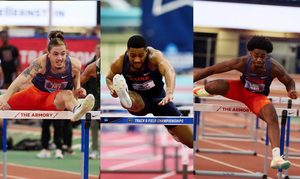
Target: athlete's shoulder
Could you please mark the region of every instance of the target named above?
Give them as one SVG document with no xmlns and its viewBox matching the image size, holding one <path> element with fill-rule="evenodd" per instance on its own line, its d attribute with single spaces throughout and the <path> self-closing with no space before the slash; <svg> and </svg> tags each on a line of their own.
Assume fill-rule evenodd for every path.
<svg viewBox="0 0 300 179">
<path fill-rule="evenodd" d="M 47 66 L 46 65 L 47 59 L 47 54 L 43 54 L 43 55 L 39 57 L 36 59 L 37 63 L 41 65 L 43 67 Z"/>
<path fill-rule="evenodd" d="M 123 67 L 123 63 L 125 54 L 120 54 L 122 55 L 117 56 L 112 60 L 111 65 L 112 68 L 122 68 Z"/>
<path fill-rule="evenodd" d="M 235 58 L 227 62 L 226 65 L 227 66 L 235 70 L 237 70 L 241 72 L 243 72 L 247 63 L 248 56 L 240 56 L 242 57 Z"/>
<path fill-rule="evenodd" d="M 165 62 L 169 60 L 165 59 L 164 55 L 163 54 L 160 50 L 155 49 L 151 47 L 146 48 L 149 50 L 148 60 L 150 64 L 154 64 L 152 65 L 157 66 L 160 64 L 162 64 L 162 62 Z"/>
<path fill-rule="evenodd" d="M 163 57 L 163 53 L 159 50 L 158 49 L 154 49 L 153 47 L 148 46 L 147 48 L 149 53 L 149 57 L 150 59 L 155 58 Z"/>
<path fill-rule="evenodd" d="M 73 67 L 80 68 L 81 68 L 81 61 L 78 59 L 74 57 L 68 56 L 71 62 L 72 66 L 73 69 Z"/>
<path fill-rule="evenodd" d="M 286 74 L 286 72 L 283 66 L 275 60 L 276 59 L 271 58 L 271 73 L 272 77 L 280 77 Z"/>
</svg>

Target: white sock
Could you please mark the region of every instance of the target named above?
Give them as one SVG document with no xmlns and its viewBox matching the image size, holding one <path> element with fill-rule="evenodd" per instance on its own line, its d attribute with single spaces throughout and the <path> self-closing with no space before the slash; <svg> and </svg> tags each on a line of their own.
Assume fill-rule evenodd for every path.
<svg viewBox="0 0 300 179">
<path fill-rule="evenodd" d="M 280 156 L 280 148 L 278 147 L 276 147 L 272 149 L 272 154 L 273 158 L 278 157 L 276 156 Z"/>
</svg>

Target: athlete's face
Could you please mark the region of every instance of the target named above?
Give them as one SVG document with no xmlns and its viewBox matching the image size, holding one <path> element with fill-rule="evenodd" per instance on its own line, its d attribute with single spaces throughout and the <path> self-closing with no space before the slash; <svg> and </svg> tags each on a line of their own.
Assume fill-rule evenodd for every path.
<svg viewBox="0 0 300 179">
<path fill-rule="evenodd" d="M 67 52 L 66 47 L 65 45 L 59 45 L 57 46 L 53 46 L 50 51 L 49 53 L 48 51 L 48 56 L 50 59 L 50 60 L 52 67 L 56 68 L 57 69 L 62 69 L 65 65 L 65 61 Z"/>
<path fill-rule="evenodd" d="M 127 55 L 128 55 L 131 66 L 135 69 L 140 69 L 144 67 L 144 64 L 148 50 L 143 48 L 129 48 L 127 51 Z"/>
<path fill-rule="evenodd" d="M 267 52 L 264 50 L 258 49 L 254 49 L 254 50 L 250 52 L 250 55 L 252 60 L 252 64 L 255 68 L 259 69 L 263 69 L 265 68 L 265 64 L 267 57 Z"/>
</svg>

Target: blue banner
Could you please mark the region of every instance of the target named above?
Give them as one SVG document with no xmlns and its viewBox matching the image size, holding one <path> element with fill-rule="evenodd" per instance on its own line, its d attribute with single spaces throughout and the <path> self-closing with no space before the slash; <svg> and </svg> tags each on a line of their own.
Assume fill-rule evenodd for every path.
<svg viewBox="0 0 300 179">
<path fill-rule="evenodd" d="M 107 123 L 114 124 L 127 124 L 131 125 L 148 124 L 168 125 L 188 125 L 193 124 L 193 118 L 191 117 L 148 117 L 101 117 L 101 123 L 103 124 Z"/>
<path fill-rule="evenodd" d="M 142 19 L 142 35 L 146 38 L 148 45 L 162 51 L 167 59 L 170 61 L 177 73 L 178 72 L 185 71 L 193 69 L 193 7 L 192 9 L 193 1 L 191 0 L 149 0 L 145 1 L 142 1 L 143 14 Z"/>
</svg>

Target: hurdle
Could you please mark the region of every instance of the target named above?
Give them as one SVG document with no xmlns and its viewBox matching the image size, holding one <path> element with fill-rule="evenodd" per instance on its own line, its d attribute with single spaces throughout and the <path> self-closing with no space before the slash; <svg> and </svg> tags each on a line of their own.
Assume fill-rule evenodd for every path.
<svg viewBox="0 0 300 179">
<path fill-rule="evenodd" d="M 3 110 L 5 111 L 0 111 L 0 115 L 3 119 L 3 179 L 7 179 L 7 143 L 6 139 L 7 135 L 7 119 L 58 119 L 56 120 L 65 119 L 72 119 L 73 117 L 73 113 L 69 111 L 38 111 L 22 110 L 18 111 L 14 110 Z M 88 155 L 89 151 L 88 144 L 88 139 L 89 135 L 88 128 L 86 132 L 84 130 L 83 124 L 82 126 L 82 136 L 84 136 L 81 141 L 82 148 L 81 151 L 84 154 L 81 154 L 81 179 L 88 179 L 88 159 L 89 161 Z M 89 111 L 89 112 L 85 114 L 82 118 L 83 119 L 87 119 L 87 121 L 100 119 L 100 111 Z M 85 146 L 83 138 L 88 138 L 84 141 L 87 141 L 87 147 L 83 147 Z"/>
<path fill-rule="evenodd" d="M 251 117 L 251 124 L 250 129 L 251 127 L 250 134 L 248 135 L 229 135 L 223 134 L 223 135 L 212 133 L 205 133 L 205 129 L 204 131 L 205 126 L 212 127 L 219 127 L 238 128 L 246 128 L 247 126 L 247 116 L 245 116 L 244 123 L 243 125 L 225 124 L 209 124 L 205 123 L 205 111 L 202 112 L 201 129 L 201 136 L 206 137 L 208 136 L 213 137 L 219 137 L 238 138 L 242 138 L 249 139 L 249 140 L 253 139 L 253 120 Z M 238 102 L 238 104 L 242 104 L 242 103 L 235 101 L 229 99 L 218 95 L 219 96 L 207 97 L 201 97 L 201 103 L 205 103 L 209 100 L 209 104 L 218 104 L 225 101 L 228 104 L 237 105 Z"/>
<path fill-rule="evenodd" d="M 194 126 L 197 126 L 197 127 L 193 129 L 197 129 L 193 132 L 196 133 L 199 128 L 197 125 L 197 121 L 201 120 L 200 119 L 200 114 L 201 111 L 212 112 L 222 112 L 227 113 L 238 112 L 236 111 L 243 113 L 251 113 L 249 109 L 245 106 L 222 105 L 219 104 L 194 104 L 194 113 L 198 114 L 194 116 L 199 119 L 194 119 Z M 267 178 L 267 165 L 266 163 L 268 155 L 268 150 L 266 149 L 265 161 L 264 168 L 264 173 L 243 173 L 233 172 L 215 171 L 195 170 L 194 171 L 194 175 L 200 175 L 221 176 L 241 177 L 256 178 Z M 278 114 L 282 114 L 282 111 L 287 111 L 288 116 L 297 116 L 297 114 L 298 110 L 296 109 L 276 108 L 277 115 Z M 195 149 L 196 146 L 194 146 L 194 151 L 199 151 L 199 149 Z M 198 140 L 198 136 L 194 137 L 194 140 Z M 193 142 L 196 143 L 196 141 Z"/>
<path fill-rule="evenodd" d="M 207 112 L 206 111 L 205 109 L 202 114 L 201 127 L 201 133 L 206 139 L 208 135 L 209 136 L 214 137 L 219 137 L 238 138 L 251 138 L 248 140 L 252 139 L 254 140 L 254 151 L 248 150 L 250 151 L 238 151 L 226 150 L 206 149 L 199 149 L 195 150 L 198 152 L 207 153 L 225 153 L 230 154 L 249 155 L 256 155 L 257 151 L 257 138 L 258 128 L 257 124 L 255 129 L 256 129 L 255 133 L 256 137 L 253 138 L 253 121 L 251 118 L 251 134 L 250 136 L 240 135 L 237 136 L 233 135 L 222 135 L 216 134 L 204 135 L 204 117 L 203 113 Z M 228 109 L 224 108 L 222 108 L 223 111 L 232 112 L 238 112 L 240 111 L 248 113 L 250 112 L 248 108 L 246 107 L 240 108 L 240 106 L 230 106 Z M 215 105 L 217 106 L 220 105 L 215 102 L 212 103 L 214 104 L 200 103 L 201 99 L 206 100 L 206 99 L 210 99 L 210 97 L 205 97 L 198 100 L 196 101 L 199 102 L 194 104 L 194 109 L 200 106 L 210 106 Z M 220 100 L 225 100 L 227 104 L 236 105 L 236 102 L 227 98 L 225 98 L 221 96 L 215 96 L 212 98 Z M 219 109 L 217 109 L 213 111 L 219 111 Z M 234 109 L 238 109 L 239 110 L 234 110 Z"/>
<path fill-rule="evenodd" d="M 282 150 L 280 155 L 284 154 L 284 142 L 286 142 L 286 148 L 285 157 L 287 161 L 289 156 L 290 155 L 295 156 L 299 156 L 299 154 L 289 153 L 290 134 L 290 116 L 282 116 L 281 127 L 282 125 L 281 131 L 281 135 L 280 150 Z M 288 175 L 288 170 L 285 170 L 284 174 L 283 174 L 281 169 L 279 169 L 278 172 L 278 178 L 280 179 L 284 177 L 286 179 L 296 179 L 300 178 L 300 176 L 294 176 Z M 290 108 L 292 107 L 292 100 L 287 98 L 288 108 Z M 286 128 L 286 140 L 284 136 L 285 134 L 285 126 Z M 297 101 L 295 100 L 293 100 L 294 103 L 296 101 L 297 104 Z M 287 99 L 282 99 L 285 100 Z"/>
<path fill-rule="evenodd" d="M 149 116 L 145 117 L 145 116 L 142 117 L 130 115 L 117 117 L 117 115 L 113 115 L 106 113 L 102 113 L 101 115 L 101 119 L 100 123 L 103 125 L 107 124 L 114 125 L 122 124 L 123 125 L 192 125 L 193 123 L 193 117 L 188 117 L 184 116 L 178 117 L 174 116 L 170 117 L 162 116 L 155 116 L 153 117 Z M 162 145 L 163 149 L 163 151 L 162 166 L 160 170 L 101 170 L 101 172 L 105 172 L 126 173 L 164 173 L 169 172 L 166 167 L 166 158 L 171 156 L 166 154 L 166 146 L 164 141 Z M 186 161 L 186 155 L 181 157 L 183 157 L 182 165 L 183 163 L 183 169 L 181 172 L 178 168 L 178 162 L 179 161 L 175 160 L 175 166 L 177 174 L 178 173 L 183 173 L 184 176 L 188 175 L 186 174 L 187 170 L 185 170 L 187 164 Z M 174 156 L 178 157 L 178 146 L 175 146 L 175 151 L 176 155 Z"/>
<path fill-rule="evenodd" d="M 112 117 L 124 116 L 128 115 L 128 111 L 129 110 L 125 109 L 119 105 L 102 105 L 101 108 L 101 112 L 102 114 L 109 113 L 111 118 Z M 156 141 L 158 128 L 160 126 L 154 125 L 152 129 L 151 127 L 150 130 L 147 130 L 150 135 L 151 133 L 151 140 L 147 140 L 147 144 L 148 144 L 151 146 L 153 146 L 153 153 L 151 154 L 146 155 L 140 154 L 135 154 L 134 156 L 130 155 L 123 156 L 126 157 L 136 157 L 140 155 L 142 155 L 147 157 L 156 156 L 157 154 L 157 145 Z M 130 146 L 134 144 L 141 144 L 139 143 L 134 143 L 132 142 L 126 143 L 122 141 L 101 141 L 102 146 Z M 193 106 L 186 106 L 182 105 L 177 107 L 177 108 L 183 115 L 184 116 L 188 116 L 192 117 L 191 112 L 192 110 L 193 112 Z M 147 114 L 146 117 L 153 117 L 153 115 L 151 114 Z"/>
<path fill-rule="evenodd" d="M 281 97 L 280 102 L 281 106 L 286 105 L 288 109 L 289 108 L 293 107 L 291 106 L 293 105 L 297 107 L 295 108 L 299 108 L 300 103 L 300 99 L 295 99 L 291 100 L 290 98 L 286 97 Z M 287 116 L 287 133 L 291 133 L 289 132 L 292 131 L 299 132 L 300 130 L 300 126 L 299 129 L 292 129 L 290 128 L 290 124 L 291 116 Z M 287 149 L 286 151 L 288 152 L 290 142 L 295 143 L 300 143 L 300 140 L 295 140 L 297 139 L 290 140 L 289 135 L 287 135 L 286 144 L 287 142 Z M 288 153 L 288 156 L 294 156 L 299 157 L 300 155 L 300 153 Z M 263 128 L 261 128 L 262 133 L 263 132 Z M 265 140 L 264 136 L 262 139 Z"/>
</svg>

